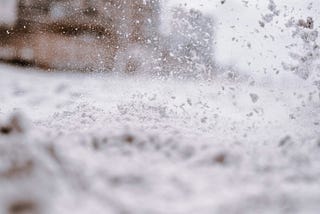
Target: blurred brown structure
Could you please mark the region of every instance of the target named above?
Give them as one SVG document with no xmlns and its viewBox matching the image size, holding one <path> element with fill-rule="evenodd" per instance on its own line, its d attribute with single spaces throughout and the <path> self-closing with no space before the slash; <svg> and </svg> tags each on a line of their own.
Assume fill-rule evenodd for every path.
<svg viewBox="0 0 320 214">
<path fill-rule="evenodd" d="M 119 55 L 134 46 L 139 47 L 143 46 L 143 49 L 155 44 L 152 40 L 157 40 L 158 35 L 159 13 L 160 8 L 158 0 L 17 0 L 16 7 L 16 20 L 14 24 L 10 26 L 6 25 L 0 25 L 0 59 L 2 60 L 27 64 L 31 64 L 45 68 L 85 70 L 110 70 L 114 68 L 115 61 L 127 56 L 121 56 Z M 130 63 L 127 69 L 131 70 Z"/>
<path fill-rule="evenodd" d="M 164 76 L 177 76 L 181 78 L 210 78 L 214 71 L 213 54 L 213 21 L 211 17 L 203 15 L 200 11 L 192 10 L 188 11 L 182 8 L 174 9 L 170 24 L 171 32 L 165 36 L 160 31 L 160 0 L 15 0 L 0 0 L 0 15 L 1 15 L 1 2 L 10 2 L 9 7 L 16 12 L 16 17 L 11 17 L 11 24 L 1 24 L 1 16 L 0 17 L 0 60 L 17 63 L 61 70 L 71 70 L 84 71 L 97 70 L 134 73 L 144 72 Z"/>
</svg>

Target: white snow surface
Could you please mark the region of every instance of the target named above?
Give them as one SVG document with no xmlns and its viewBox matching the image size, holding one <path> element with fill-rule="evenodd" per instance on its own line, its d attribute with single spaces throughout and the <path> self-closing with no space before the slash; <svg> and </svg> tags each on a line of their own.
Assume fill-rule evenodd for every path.
<svg viewBox="0 0 320 214">
<path fill-rule="evenodd" d="M 0 134 L 0 213 L 15 213 L 20 210 L 36 213 L 123 213 L 222 213 L 226 214 L 251 213 L 320 213 L 320 188 L 319 93 L 314 87 L 297 80 L 296 84 L 285 85 L 277 84 L 256 85 L 246 81 L 233 82 L 218 78 L 212 82 L 164 81 L 149 78 L 137 77 L 122 78 L 106 74 L 44 73 L 36 70 L 0 65 L 0 124 L 6 124 L 11 114 L 22 113 L 23 133 Z"/>
</svg>

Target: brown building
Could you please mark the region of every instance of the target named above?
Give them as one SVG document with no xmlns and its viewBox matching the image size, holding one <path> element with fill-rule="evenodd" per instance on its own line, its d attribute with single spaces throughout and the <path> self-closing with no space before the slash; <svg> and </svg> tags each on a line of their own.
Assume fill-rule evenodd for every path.
<svg viewBox="0 0 320 214">
<path fill-rule="evenodd" d="M 188 11 L 182 8 L 175 8 L 171 22 L 171 32 L 168 36 L 160 34 L 160 0 L 18 0 L 13 4 L 7 6 L 16 11 L 16 17 L 11 17 L 11 24 L 0 25 L 0 60 L 29 64 L 51 69 L 84 71 L 97 70 L 133 73 L 145 72 L 167 76 L 178 76 L 182 78 L 207 78 L 211 76 L 214 70 L 212 41 L 213 35 L 213 19 L 195 10 Z"/>
<path fill-rule="evenodd" d="M 114 68 L 115 60 L 120 57 L 118 53 L 122 53 L 134 45 L 139 46 L 149 46 L 146 44 L 153 44 L 152 40 L 157 37 L 157 30 L 159 19 L 159 11 L 160 9 L 158 0 L 19 0 L 16 5 L 17 16 L 14 24 L 10 27 L 6 26 L 1 27 L 0 32 L 0 58 L 3 60 L 20 62 L 30 64 L 34 64 L 45 68 L 87 70 L 110 70 Z"/>
</svg>

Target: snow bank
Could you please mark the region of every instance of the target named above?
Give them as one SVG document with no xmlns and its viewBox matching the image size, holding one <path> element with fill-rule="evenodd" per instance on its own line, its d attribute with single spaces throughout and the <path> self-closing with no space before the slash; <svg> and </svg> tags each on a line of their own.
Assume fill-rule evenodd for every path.
<svg viewBox="0 0 320 214">
<path fill-rule="evenodd" d="M 319 124 L 320 120 L 318 116 L 319 98 L 316 87 L 305 84 L 289 87 L 256 85 L 252 82 L 232 82 L 222 79 L 212 82 L 160 81 L 138 77 L 127 79 L 104 74 L 99 76 L 86 74 L 42 73 L 32 70 L 26 72 L 17 68 L 0 65 L 0 130 L 4 132 L 0 136 L 0 212 L 7 213 L 29 212 L 34 213 L 68 213 L 72 210 L 78 213 L 228 213 L 317 213 L 320 208 L 319 174 L 320 170 Z M 13 111 L 23 112 L 28 119 L 12 115 Z"/>
</svg>

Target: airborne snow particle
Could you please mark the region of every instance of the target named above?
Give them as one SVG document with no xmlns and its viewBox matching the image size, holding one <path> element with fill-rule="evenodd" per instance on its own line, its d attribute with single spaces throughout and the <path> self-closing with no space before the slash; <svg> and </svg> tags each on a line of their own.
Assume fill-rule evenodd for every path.
<svg viewBox="0 0 320 214">
<path fill-rule="evenodd" d="M 256 103 L 258 101 L 259 97 L 257 94 L 251 93 L 250 92 L 250 97 L 253 103 Z"/>
<path fill-rule="evenodd" d="M 287 135 L 289 136 L 286 136 L 282 139 L 280 140 L 279 145 L 280 147 L 284 146 L 292 140 L 291 137 L 292 136 Z"/>
<path fill-rule="evenodd" d="M 312 17 L 308 17 L 306 21 L 301 19 L 298 21 L 298 26 L 310 29 L 313 29 L 314 27 L 314 22 Z"/>
<path fill-rule="evenodd" d="M 188 97 L 187 102 L 190 106 L 192 106 L 192 102 L 191 99 L 190 100 Z"/>
<path fill-rule="evenodd" d="M 20 134 L 25 132 L 26 125 L 25 122 L 20 114 L 16 113 L 10 117 L 8 122 L 5 124 L 0 124 L 0 135 L 9 135 L 13 133 Z"/>
<path fill-rule="evenodd" d="M 263 21 L 259 21 L 259 24 L 262 28 L 265 27 L 265 23 Z"/>
<path fill-rule="evenodd" d="M 213 159 L 214 163 L 221 164 L 225 164 L 227 159 L 227 154 L 223 153 L 220 153 L 216 155 Z"/>
</svg>

